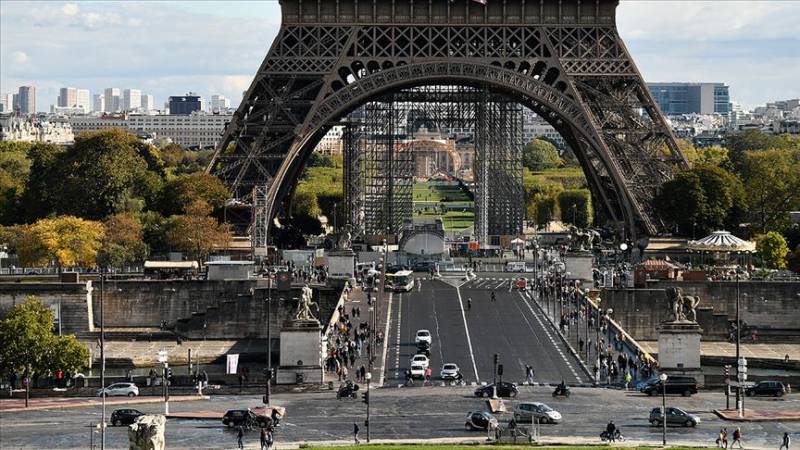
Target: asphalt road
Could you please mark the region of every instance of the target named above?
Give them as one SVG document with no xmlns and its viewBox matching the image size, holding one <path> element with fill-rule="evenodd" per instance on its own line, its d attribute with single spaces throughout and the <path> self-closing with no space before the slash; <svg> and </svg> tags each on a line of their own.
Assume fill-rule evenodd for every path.
<svg viewBox="0 0 800 450">
<path fill-rule="evenodd" d="M 407 388 L 386 387 L 372 391 L 372 437 L 376 439 L 408 439 L 472 437 L 480 440 L 483 434 L 464 430 L 464 418 L 468 411 L 485 409 L 485 401 L 472 396 L 470 387 L 441 387 Z M 553 399 L 549 388 L 523 386 L 519 397 L 506 405 L 511 410 L 518 401 L 542 401 L 561 412 L 564 418 L 561 424 L 541 426 L 541 435 L 546 438 L 560 437 L 562 442 L 570 442 L 577 438 L 599 444 L 598 436 L 609 420 L 614 420 L 628 439 L 641 440 L 653 445 L 660 445 L 661 429 L 647 424 L 649 410 L 660 405 L 661 399 L 636 393 L 600 388 L 574 388 L 570 399 Z M 333 392 L 301 394 L 278 394 L 273 397 L 276 404 L 286 407 L 287 415 L 276 433 L 277 444 L 322 441 L 346 441 L 352 439 L 352 426 L 355 421 L 362 427 L 362 440 L 364 435 L 365 406 L 358 400 L 336 400 Z M 6 413 L 0 415 L 0 448 L 55 449 L 89 448 L 91 429 L 89 424 L 98 422 L 100 411 L 98 407 Z M 669 396 L 666 403 L 700 415 L 702 423 L 696 428 L 669 427 L 668 443 L 713 445 L 716 431 L 725 426 L 732 430 L 738 424 L 718 419 L 710 410 L 724 405 L 724 396 L 718 392 L 698 394 L 689 398 Z M 236 447 L 236 433 L 224 428 L 219 420 L 169 420 L 166 433 L 167 448 L 196 449 L 219 449 Z M 800 423 L 741 423 L 746 448 L 777 448 L 784 431 L 791 432 L 795 440 L 800 438 Z M 217 410 L 220 414 L 227 409 L 259 406 L 259 396 L 220 396 L 208 401 L 172 403 L 171 412 Z M 784 399 L 759 398 L 749 401 L 751 408 L 799 409 L 800 395 L 793 394 Z M 107 449 L 127 448 L 127 429 L 123 427 L 108 429 Z M 161 413 L 164 406 L 157 404 L 133 404 L 129 406 L 148 413 Z M 246 434 L 246 443 L 251 449 L 258 442 L 258 433 L 254 431 Z M 501 424 L 507 423 L 511 414 L 499 416 Z"/>
<path fill-rule="evenodd" d="M 499 362 L 504 367 L 503 380 L 521 383 L 525 378 L 525 365 L 530 364 L 535 370 L 534 381 L 540 383 L 557 383 L 563 380 L 569 384 L 581 384 L 590 381 L 579 363 L 563 344 L 534 302 L 515 289 L 509 289 L 515 275 L 511 274 L 496 275 L 467 282 L 457 279 L 441 280 L 423 280 L 421 288 L 408 293 L 395 293 L 393 297 L 386 366 L 386 385 L 393 386 L 403 382 L 403 375 L 416 351 L 414 339 L 417 330 L 428 329 L 433 337 L 430 361 L 433 371 L 434 381 L 438 380 L 441 366 L 445 363 L 457 363 L 468 382 L 492 382 L 494 372 L 493 361 L 495 353 L 499 355 Z M 491 293 L 495 293 L 495 302 L 491 301 Z"/>
</svg>

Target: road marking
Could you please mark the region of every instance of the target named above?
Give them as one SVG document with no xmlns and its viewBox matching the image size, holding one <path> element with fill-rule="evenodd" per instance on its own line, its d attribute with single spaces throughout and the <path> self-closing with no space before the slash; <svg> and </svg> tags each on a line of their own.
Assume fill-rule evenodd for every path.
<svg viewBox="0 0 800 450">
<path fill-rule="evenodd" d="M 525 297 L 520 291 L 519 293 L 520 297 L 531 312 L 534 317 L 539 324 L 542 330 L 543 330 L 554 346 L 558 353 L 564 361 L 569 369 L 575 377 L 579 383 L 583 383 L 582 379 L 575 369 L 573 367 L 553 336 L 552 336 L 548 327 L 542 322 L 541 318 L 537 315 L 528 301 L 525 301 Z"/>
<path fill-rule="evenodd" d="M 399 293 L 398 308 L 398 314 L 396 332 L 396 345 L 395 352 L 396 350 L 395 361 L 395 378 L 399 378 L 399 363 L 400 355 L 401 333 L 402 305 L 403 295 Z"/>
<path fill-rule="evenodd" d="M 466 318 L 465 312 L 461 295 L 459 288 L 456 288 L 463 320 L 471 359 L 475 376 L 475 380 L 478 381 L 479 379 L 477 368 L 469 331 Z"/>
<path fill-rule="evenodd" d="M 389 334 L 391 318 L 391 313 L 393 294 L 394 293 L 390 292 L 389 297 L 388 307 L 384 337 L 382 360 L 383 362 L 379 384 L 381 387 L 384 383 L 386 370 L 387 368 L 387 362 L 388 348 Z"/>
</svg>

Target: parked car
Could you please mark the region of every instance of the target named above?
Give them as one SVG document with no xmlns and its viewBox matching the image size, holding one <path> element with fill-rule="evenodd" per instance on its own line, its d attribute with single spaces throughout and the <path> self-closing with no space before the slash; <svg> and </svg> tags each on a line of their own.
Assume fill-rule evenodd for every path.
<svg viewBox="0 0 800 450">
<path fill-rule="evenodd" d="M 497 419 L 490 413 L 483 411 L 479 411 L 477 412 L 469 412 L 466 417 L 465 426 L 466 430 L 482 430 L 486 431 L 490 426 L 495 427 L 498 425 Z"/>
<path fill-rule="evenodd" d="M 782 382 L 776 381 L 762 381 L 745 389 L 745 394 L 748 396 L 756 396 L 760 395 L 781 397 L 786 393 L 786 389 Z"/>
<path fill-rule="evenodd" d="M 96 395 L 99 396 L 124 396 L 133 397 L 139 395 L 139 390 L 137 386 L 133 383 L 127 382 L 120 382 L 118 383 L 114 383 L 104 388 L 98 389 Z"/>
<path fill-rule="evenodd" d="M 699 416 L 687 412 L 679 408 L 669 407 L 667 409 L 666 419 L 667 425 L 681 425 L 691 427 L 697 426 L 700 422 Z M 654 426 L 663 424 L 663 415 L 660 407 L 656 407 L 651 410 L 649 418 L 649 422 Z"/>
<path fill-rule="evenodd" d="M 421 379 L 424 378 L 426 368 L 419 364 L 413 364 L 411 367 L 411 374 L 412 378 L 417 378 Z"/>
<path fill-rule="evenodd" d="M 431 334 L 429 330 L 421 329 L 416 332 L 415 341 L 416 344 L 419 344 L 421 342 L 425 342 L 429 344 L 433 343 L 432 342 L 432 338 Z"/>
<path fill-rule="evenodd" d="M 690 396 L 697 393 L 697 383 L 695 379 L 691 377 L 677 376 L 671 376 L 667 378 L 665 385 L 666 394 L 679 394 L 685 396 Z M 662 382 L 657 378 L 650 381 L 640 388 L 640 392 L 644 393 L 650 396 L 655 395 L 660 395 L 662 392 Z"/>
<path fill-rule="evenodd" d="M 411 364 L 414 365 L 420 365 L 424 367 L 422 368 L 426 368 L 428 367 L 430 363 L 429 359 L 426 355 L 422 354 L 417 354 L 412 357 Z"/>
<path fill-rule="evenodd" d="M 442 366 L 440 373 L 440 378 L 443 380 L 451 380 L 455 379 L 460 370 L 456 364 L 452 363 L 447 363 Z"/>
<path fill-rule="evenodd" d="M 118 409 L 113 411 L 110 417 L 110 421 L 113 426 L 117 426 L 128 425 L 132 424 L 136 419 L 145 414 L 135 409 Z"/>
<path fill-rule="evenodd" d="M 497 395 L 500 397 L 517 397 L 518 391 L 516 384 L 507 382 L 499 382 L 497 385 Z M 473 392 L 476 397 L 489 397 L 493 396 L 495 384 L 491 384 L 479 387 Z"/>
<path fill-rule="evenodd" d="M 241 425 L 246 426 L 246 425 L 264 427 L 271 423 L 271 418 L 266 416 L 258 415 L 250 409 L 234 409 L 226 411 L 222 419 L 222 423 L 228 427 L 236 427 Z"/>
<path fill-rule="evenodd" d="M 553 424 L 560 423 L 562 419 L 561 414 L 543 403 L 537 402 L 521 402 L 515 406 L 513 415 L 515 420 L 518 422 L 533 422 L 535 418 L 539 423 L 549 423 Z"/>
</svg>

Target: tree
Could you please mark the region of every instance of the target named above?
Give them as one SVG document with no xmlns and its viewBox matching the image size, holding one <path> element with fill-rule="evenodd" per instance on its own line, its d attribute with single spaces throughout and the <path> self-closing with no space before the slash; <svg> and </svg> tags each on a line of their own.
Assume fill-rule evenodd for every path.
<svg viewBox="0 0 800 450">
<path fill-rule="evenodd" d="M 26 301 L 13 307 L 0 323 L 0 371 L 7 375 L 18 372 L 25 372 L 34 379 L 37 375 L 60 370 L 67 372 L 77 372 L 87 365 L 89 354 L 88 348 L 77 341 L 74 335 L 58 336 L 53 333 L 54 317 L 51 309 L 43 305 L 41 301 L 33 297 L 29 297 Z"/>
<path fill-rule="evenodd" d="M 21 263 L 26 266 L 45 266 L 49 264 L 55 264 L 58 268 L 79 266 L 84 267 L 95 267 L 97 254 L 101 247 L 105 232 L 102 223 L 86 220 L 72 216 L 62 216 L 50 219 L 41 219 L 35 223 L 25 228 L 17 244 L 17 251 Z"/>
<path fill-rule="evenodd" d="M 167 234 L 168 241 L 174 247 L 187 254 L 201 265 L 203 261 L 213 250 L 226 246 L 232 237 L 228 225 L 219 223 L 214 217 L 210 216 L 211 210 L 210 206 L 202 200 L 197 200 L 185 208 L 185 214 L 172 217 Z"/>
<path fill-rule="evenodd" d="M 105 223 L 106 234 L 97 258 L 99 266 L 121 268 L 142 261 L 147 255 L 147 246 L 143 241 L 143 227 L 140 221 L 130 213 L 121 213 L 111 216 Z"/>
<path fill-rule="evenodd" d="M 291 221 L 303 234 L 317 235 L 323 232 L 318 218 L 322 213 L 317 197 L 314 191 L 303 186 L 298 186 L 292 198 L 291 212 L 292 210 Z"/>
<path fill-rule="evenodd" d="M 558 194 L 558 201 L 562 222 L 569 223 L 580 228 L 588 228 L 592 223 L 592 214 L 591 193 L 586 189 L 581 189 L 577 190 L 567 190 Z"/>
<path fill-rule="evenodd" d="M 787 267 L 787 256 L 790 252 L 786 241 L 782 235 L 771 230 L 770 232 L 756 236 L 756 250 L 763 264 L 770 269 L 783 269 Z"/>
<path fill-rule="evenodd" d="M 742 176 L 744 180 L 744 186 L 747 193 L 750 217 L 762 233 L 772 230 L 782 231 L 789 226 L 788 212 L 800 209 L 800 150 L 768 150 L 745 152 L 742 158 Z"/>
<path fill-rule="evenodd" d="M 557 218 L 558 214 L 558 204 L 555 197 L 549 196 L 542 198 L 535 203 L 535 218 L 537 225 L 544 226 Z"/>
<path fill-rule="evenodd" d="M 35 144 L 28 150 L 28 155 L 31 165 L 20 202 L 25 207 L 20 210 L 22 222 L 30 223 L 42 217 L 46 217 L 54 212 L 56 202 L 55 197 L 57 189 L 54 185 L 62 180 L 59 171 L 59 161 L 64 151 L 61 147 L 51 144 Z"/>
<path fill-rule="evenodd" d="M 10 225 L 19 222 L 20 218 L 18 213 L 20 197 L 24 191 L 24 185 L 30 171 L 31 162 L 27 156 L 32 144 L 23 142 L 0 141 L 0 224 Z"/>
<path fill-rule="evenodd" d="M 556 147 L 551 143 L 542 139 L 533 139 L 523 148 L 523 166 L 532 171 L 540 171 L 558 167 L 563 164 Z"/>
<path fill-rule="evenodd" d="M 222 208 L 227 200 L 231 197 L 231 193 L 227 188 L 216 176 L 201 172 L 182 175 L 173 178 L 166 183 L 162 193 L 161 212 L 166 216 L 184 213 L 186 207 L 198 201 L 202 201 L 215 210 Z"/>
</svg>

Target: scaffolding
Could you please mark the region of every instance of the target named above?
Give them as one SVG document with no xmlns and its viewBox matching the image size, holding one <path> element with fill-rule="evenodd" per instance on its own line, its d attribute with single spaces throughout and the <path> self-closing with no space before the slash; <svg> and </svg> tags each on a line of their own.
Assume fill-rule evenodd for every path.
<svg viewBox="0 0 800 450">
<path fill-rule="evenodd" d="M 264 258 L 267 256 L 268 242 L 269 217 L 267 211 L 267 199 L 268 187 L 265 185 L 258 185 L 253 188 L 253 204 L 252 213 L 253 215 L 250 233 L 251 237 L 251 248 L 254 259 Z"/>
</svg>

